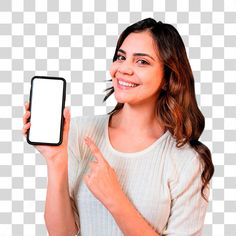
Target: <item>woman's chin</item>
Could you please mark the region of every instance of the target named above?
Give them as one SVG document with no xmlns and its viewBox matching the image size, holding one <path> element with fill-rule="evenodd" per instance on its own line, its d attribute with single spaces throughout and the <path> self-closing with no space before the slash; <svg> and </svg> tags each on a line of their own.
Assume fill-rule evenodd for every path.
<svg viewBox="0 0 236 236">
<path fill-rule="evenodd" d="M 115 100 L 119 103 L 127 103 L 128 100 L 127 97 L 123 96 L 119 96 L 119 95 L 115 93 L 114 96 L 115 94 Z"/>
</svg>

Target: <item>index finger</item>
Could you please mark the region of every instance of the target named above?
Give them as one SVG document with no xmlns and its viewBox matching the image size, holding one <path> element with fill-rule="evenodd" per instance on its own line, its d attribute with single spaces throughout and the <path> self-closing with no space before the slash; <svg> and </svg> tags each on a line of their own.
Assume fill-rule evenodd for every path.
<svg viewBox="0 0 236 236">
<path fill-rule="evenodd" d="M 87 144 L 90 149 L 92 153 L 95 157 L 97 160 L 98 161 L 105 161 L 105 160 L 100 150 L 99 149 L 89 137 L 87 137 L 84 139 L 86 144 Z"/>
</svg>

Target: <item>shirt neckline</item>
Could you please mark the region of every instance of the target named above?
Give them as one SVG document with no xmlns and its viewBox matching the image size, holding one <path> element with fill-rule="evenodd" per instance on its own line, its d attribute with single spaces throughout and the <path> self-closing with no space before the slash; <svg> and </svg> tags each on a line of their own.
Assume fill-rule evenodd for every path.
<svg viewBox="0 0 236 236">
<path fill-rule="evenodd" d="M 112 146 L 110 141 L 108 129 L 109 123 L 110 114 L 106 115 L 105 126 L 105 138 L 108 148 L 114 153 L 120 156 L 133 157 L 135 157 L 140 156 L 153 150 L 157 146 L 165 139 L 170 135 L 170 132 L 168 130 L 163 134 L 160 137 L 147 147 L 142 150 L 135 152 L 122 152 L 117 150 Z"/>
</svg>

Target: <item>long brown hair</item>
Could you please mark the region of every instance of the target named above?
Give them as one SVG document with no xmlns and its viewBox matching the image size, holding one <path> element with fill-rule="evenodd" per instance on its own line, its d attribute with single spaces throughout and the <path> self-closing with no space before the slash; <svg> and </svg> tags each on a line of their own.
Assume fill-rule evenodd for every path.
<svg viewBox="0 0 236 236">
<path fill-rule="evenodd" d="M 176 138 L 177 142 L 176 146 L 179 148 L 188 143 L 198 154 L 203 167 L 203 171 L 201 176 L 202 182 L 201 195 L 207 202 L 207 199 L 204 194 L 204 190 L 212 178 L 214 171 L 210 150 L 202 143 L 199 140 L 205 126 L 205 119 L 199 108 L 196 100 L 193 75 L 182 39 L 178 32 L 172 25 L 160 22 L 156 22 L 153 18 L 147 18 L 127 27 L 120 36 L 118 40 L 113 59 L 113 63 L 116 60 L 117 52 L 125 39 L 130 33 L 147 31 L 150 32 L 156 44 L 158 51 L 158 55 L 164 66 L 164 79 L 157 97 L 157 101 L 156 105 L 157 109 L 157 113 L 164 127 L 169 130 L 172 135 Z M 117 103 L 114 109 L 107 114 L 113 115 L 123 108 L 124 104 L 122 103 Z M 110 95 L 114 92 L 114 87 L 110 87 L 104 91 L 109 91 L 106 95 L 103 101 L 106 101 Z"/>
</svg>

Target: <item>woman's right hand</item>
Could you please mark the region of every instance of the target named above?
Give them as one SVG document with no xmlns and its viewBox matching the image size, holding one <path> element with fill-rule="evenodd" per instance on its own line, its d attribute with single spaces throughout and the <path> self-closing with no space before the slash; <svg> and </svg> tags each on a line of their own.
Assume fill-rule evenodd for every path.
<svg viewBox="0 0 236 236">
<path fill-rule="evenodd" d="M 47 164 L 53 165 L 64 164 L 62 165 L 67 164 L 68 146 L 68 136 L 70 124 L 70 113 L 68 109 L 69 108 L 65 108 L 63 114 L 65 119 L 64 120 L 63 135 L 63 139 L 62 144 L 58 146 L 40 145 L 34 145 L 35 148 L 43 155 L 46 160 Z M 23 125 L 22 132 L 25 137 L 26 137 L 31 124 L 28 122 L 29 116 L 30 118 L 29 104 L 27 101 L 25 104 L 25 113 L 23 117 L 23 121 L 24 127 Z"/>
</svg>

